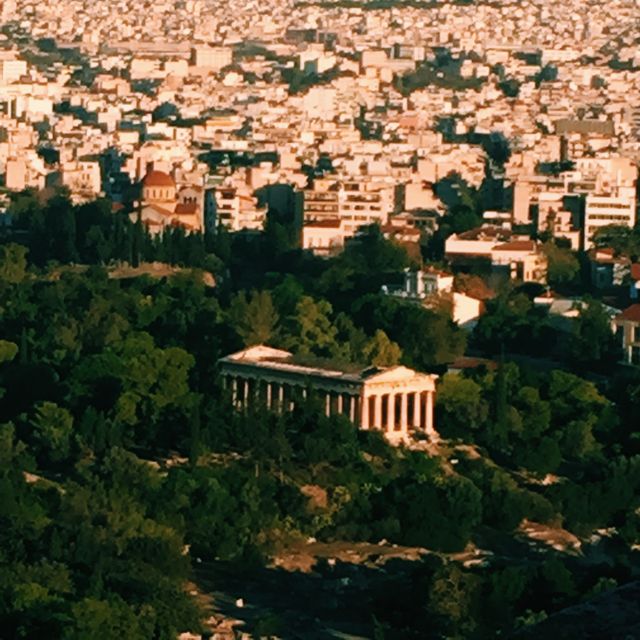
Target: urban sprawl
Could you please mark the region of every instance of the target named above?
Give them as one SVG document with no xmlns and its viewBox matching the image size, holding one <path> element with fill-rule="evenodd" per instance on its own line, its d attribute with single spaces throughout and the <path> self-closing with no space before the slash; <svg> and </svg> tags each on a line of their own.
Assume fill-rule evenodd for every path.
<svg viewBox="0 0 640 640">
<path fill-rule="evenodd" d="M 527 282 L 548 283 L 548 240 L 589 256 L 594 287 L 628 286 L 630 310 L 610 309 L 624 336 L 626 361 L 640 361 L 640 347 L 627 324 L 640 325 L 640 308 L 632 304 L 637 296 L 640 267 L 595 239 L 601 228 L 636 226 L 640 114 L 640 64 L 637 3 L 631 0 L 576 2 L 432 2 L 278 1 L 265 6 L 257 1 L 116 2 L 3 0 L 0 18 L 0 173 L 3 183 L 0 210 L 8 210 L 13 192 L 65 187 L 76 204 L 104 197 L 154 234 L 176 225 L 190 232 L 220 229 L 251 234 L 264 229 L 268 211 L 286 212 L 297 227 L 300 246 L 320 256 L 334 255 L 368 226 L 378 224 L 383 234 L 426 256 L 444 217 L 462 211 L 478 217 L 478 224 L 461 226 L 444 237 L 438 269 L 407 273 L 405 285 L 386 288 L 389 294 L 421 299 L 436 291 L 454 295 L 454 321 L 471 325 L 482 311 L 482 301 L 456 288 L 448 271 L 464 270 L 481 258 L 496 274 Z M 536 300 L 565 316 L 575 315 L 575 301 L 560 301 L 550 292 Z"/>
</svg>

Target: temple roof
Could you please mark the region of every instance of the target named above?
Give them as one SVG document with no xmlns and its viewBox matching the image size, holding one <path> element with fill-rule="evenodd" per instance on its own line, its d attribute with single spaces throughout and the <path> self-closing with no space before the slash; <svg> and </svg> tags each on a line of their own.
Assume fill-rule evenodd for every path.
<svg viewBox="0 0 640 640">
<path fill-rule="evenodd" d="M 336 363 L 329 360 L 315 359 L 304 360 L 295 356 L 290 352 L 263 345 L 257 345 L 229 355 L 218 361 L 223 364 L 233 364 L 257 367 L 304 376 L 313 376 L 354 383 L 378 383 L 407 381 L 421 376 L 433 377 L 429 374 L 424 374 L 400 365 L 384 368 L 371 366 L 367 367 L 355 365 L 349 366 L 342 363 Z"/>
</svg>

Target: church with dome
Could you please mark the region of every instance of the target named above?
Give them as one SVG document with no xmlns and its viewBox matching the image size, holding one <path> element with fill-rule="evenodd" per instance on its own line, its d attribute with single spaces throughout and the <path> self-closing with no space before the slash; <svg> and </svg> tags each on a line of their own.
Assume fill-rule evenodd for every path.
<svg viewBox="0 0 640 640">
<path fill-rule="evenodd" d="M 204 230 L 204 191 L 202 187 L 190 186 L 179 188 L 171 175 L 162 171 L 150 169 L 143 178 L 142 183 L 141 204 L 139 210 L 131 214 L 132 221 L 136 221 L 139 215 L 142 222 L 152 234 L 159 233 L 166 227 L 173 226 L 183 227 L 187 232 Z"/>
</svg>

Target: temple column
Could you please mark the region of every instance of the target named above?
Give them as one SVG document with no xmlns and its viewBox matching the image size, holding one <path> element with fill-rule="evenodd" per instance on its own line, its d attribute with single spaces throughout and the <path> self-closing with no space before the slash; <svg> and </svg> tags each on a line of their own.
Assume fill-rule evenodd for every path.
<svg viewBox="0 0 640 640">
<path fill-rule="evenodd" d="M 234 377 L 231 380 L 232 402 L 234 409 L 237 405 L 238 387 L 238 379 Z"/>
<path fill-rule="evenodd" d="M 430 437 L 437 437 L 437 434 L 434 428 L 433 423 L 433 408 L 434 392 L 429 391 L 426 393 L 425 414 L 425 430 L 426 434 Z"/>
<path fill-rule="evenodd" d="M 272 403 L 272 383 L 267 381 L 266 386 L 266 405 L 267 409 L 271 409 Z"/>
<path fill-rule="evenodd" d="M 390 432 L 394 430 L 395 422 L 395 394 L 389 393 L 388 397 L 387 412 L 387 420 L 386 431 Z"/>
<path fill-rule="evenodd" d="M 374 396 L 374 427 L 378 429 L 382 429 L 382 396 L 379 394 Z"/>
<path fill-rule="evenodd" d="M 361 414 L 361 428 L 366 430 L 370 428 L 369 419 L 369 397 L 364 395 L 360 399 L 362 405 Z"/>
<path fill-rule="evenodd" d="M 418 430 L 421 426 L 421 401 L 422 401 L 420 392 L 415 392 L 414 395 L 413 418 L 413 427 Z"/>
<path fill-rule="evenodd" d="M 328 418 L 331 414 L 331 393 L 327 392 L 325 398 L 325 414 Z"/>
<path fill-rule="evenodd" d="M 356 405 L 358 400 L 357 396 L 351 395 L 349 397 L 349 418 L 351 422 L 355 424 L 356 416 Z"/>
<path fill-rule="evenodd" d="M 339 393 L 337 397 L 337 414 L 342 415 L 344 407 L 344 401 L 343 394 Z"/>
<path fill-rule="evenodd" d="M 277 409 L 279 413 L 283 412 L 284 408 L 284 384 L 280 383 L 278 383 L 278 400 Z"/>
<path fill-rule="evenodd" d="M 403 432 L 407 432 L 408 428 L 407 418 L 408 406 L 408 393 L 401 393 L 401 403 L 400 426 L 400 430 Z"/>
<path fill-rule="evenodd" d="M 294 407 L 295 390 L 295 386 L 290 384 L 289 386 L 288 384 L 288 391 L 286 405 L 286 410 L 288 411 L 292 411 Z"/>
<path fill-rule="evenodd" d="M 249 403 L 250 383 L 250 379 L 244 379 L 243 394 L 242 400 L 243 408 L 245 411 L 248 409 Z"/>
</svg>

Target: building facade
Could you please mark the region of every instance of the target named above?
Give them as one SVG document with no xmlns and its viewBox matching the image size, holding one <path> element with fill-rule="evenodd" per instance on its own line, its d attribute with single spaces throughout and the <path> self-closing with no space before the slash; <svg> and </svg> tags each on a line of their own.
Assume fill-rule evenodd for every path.
<svg viewBox="0 0 640 640">
<path fill-rule="evenodd" d="M 200 187 L 189 186 L 179 190 L 171 174 L 156 170 L 150 170 L 144 177 L 142 183 L 142 200 L 140 210 L 132 213 L 130 217 L 134 223 L 138 216 L 151 234 L 161 233 L 167 226 L 180 226 L 188 232 L 200 231 L 203 227 L 202 196 L 203 192 Z"/>
<path fill-rule="evenodd" d="M 585 248 L 593 247 L 592 237 L 600 228 L 611 225 L 619 225 L 634 228 L 636 219 L 636 206 L 635 187 L 629 187 L 624 194 L 614 197 L 588 194 L 585 205 Z"/>
<path fill-rule="evenodd" d="M 616 334 L 623 352 L 623 362 L 629 364 L 640 365 L 640 304 L 635 303 L 626 309 L 613 320 L 616 328 Z"/>
<path fill-rule="evenodd" d="M 353 372 L 316 367 L 298 363 L 291 353 L 261 345 L 249 348 L 221 359 L 219 363 L 223 381 L 231 391 L 233 404 L 241 411 L 257 405 L 278 412 L 290 411 L 312 392 L 324 403 L 326 416 L 343 415 L 359 428 L 381 430 L 390 442 L 396 444 L 407 441 L 411 432 L 421 432 L 431 439 L 437 439 L 433 417 L 436 376 L 417 372 L 402 366 L 381 369 L 374 367 Z"/>
<path fill-rule="evenodd" d="M 395 187 L 387 183 L 366 177 L 358 179 L 344 180 L 336 178 L 315 179 L 313 188 L 304 189 L 304 223 L 328 220 L 340 220 L 346 237 L 354 236 L 361 227 L 373 224 L 385 225 L 396 210 Z"/>
</svg>

